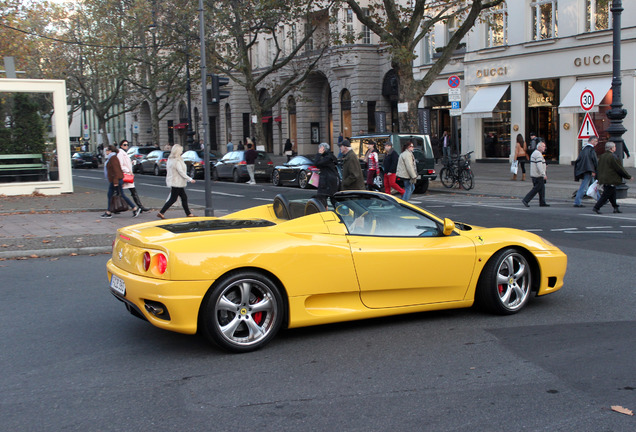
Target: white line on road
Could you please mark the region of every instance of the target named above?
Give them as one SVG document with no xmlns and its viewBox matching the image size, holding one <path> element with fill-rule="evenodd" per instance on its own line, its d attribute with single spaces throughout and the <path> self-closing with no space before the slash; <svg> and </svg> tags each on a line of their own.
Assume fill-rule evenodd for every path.
<svg viewBox="0 0 636 432">
<path fill-rule="evenodd" d="M 575 228 L 573 227 L 571 228 L 567 228 L 555 229 L 551 229 L 551 231 L 565 231 L 576 230 L 579 228 Z"/>
<path fill-rule="evenodd" d="M 574 233 L 575 234 L 589 234 L 596 233 L 605 234 L 612 233 L 617 234 L 621 234 L 624 232 L 622 231 L 605 231 L 600 230 L 596 231 L 565 231 L 565 233 L 569 233 L 570 234 Z"/>
<path fill-rule="evenodd" d="M 611 226 L 589 226 L 584 228 L 588 229 L 609 229 L 613 227 Z"/>
</svg>

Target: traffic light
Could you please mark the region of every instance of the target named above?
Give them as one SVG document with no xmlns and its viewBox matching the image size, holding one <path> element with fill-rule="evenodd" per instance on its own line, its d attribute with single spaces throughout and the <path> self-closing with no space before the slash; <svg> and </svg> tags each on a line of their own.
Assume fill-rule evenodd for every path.
<svg viewBox="0 0 636 432">
<path fill-rule="evenodd" d="M 229 90 L 221 90 L 221 87 L 226 86 L 229 82 L 229 78 L 213 74 L 212 73 L 212 94 L 211 103 L 219 103 L 221 99 L 228 98 L 230 94 Z"/>
</svg>

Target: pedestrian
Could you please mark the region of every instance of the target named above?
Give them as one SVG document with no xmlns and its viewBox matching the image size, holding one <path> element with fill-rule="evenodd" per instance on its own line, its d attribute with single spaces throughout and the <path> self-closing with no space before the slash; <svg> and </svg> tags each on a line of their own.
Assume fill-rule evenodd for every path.
<svg viewBox="0 0 636 432">
<path fill-rule="evenodd" d="M 328 205 L 327 197 L 328 198 L 332 196 L 338 191 L 338 175 L 336 166 L 337 162 L 336 156 L 331 152 L 329 144 L 325 143 L 321 143 L 318 149 L 318 153 L 314 160 L 314 165 L 320 170 L 318 188 L 315 198 L 319 200 L 327 209 Z"/>
<path fill-rule="evenodd" d="M 527 151 L 528 154 L 532 155 L 534 151 L 535 151 L 538 143 L 539 138 L 537 136 L 535 132 L 530 132 L 529 137 L 530 135 L 530 138 L 528 142 Z"/>
<path fill-rule="evenodd" d="M 364 158 L 366 163 L 367 169 L 367 173 L 366 182 L 367 190 L 377 190 L 374 181 L 375 177 L 380 175 L 379 156 L 375 141 L 370 140 L 366 143 L 367 149 Z"/>
<path fill-rule="evenodd" d="M 293 154 L 293 148 L 291 140 L 288 138 L 285 143 L 284 146 L 284 153 L 286 156 L 288 161 L 290 160 Z"/>
<path fill-rule="evenodd" d="M 431 145 L 433 152 L 435 163 L 438 163 L 439 161 L 442 157 L 442 152 L 441 143 L 439 137 L 435 133 L 431 135 Z"/>
<path fill-rule="evenodd" d="M 107 195 L 108 203 L 106 212 L 101 215 L 101 218 L 112 218 L 111 205 L 111 199 L 115 193 L 121 196 L 132 210 L 134 219 L 141 213 L 141 209 L 133 204 L 128 197 L 124 195 L 122 187 L 123 185 L 123 172 L 117 154 L 117 148 L 113 145 L 109 145 L 106 149 L 106 160 L 104 168 L 105 175 L 109 183 L 109 187 Z"/>
<path fill-rule="evenodd" d="M 255 168 L 255 164 L 258 154 L 254 148 L 252 141 L 248 137 L 247 142 L 247 149 L 244 154 L 245 158 L 246 166 L 250 179 L 247 183 L 252 185 L 256 184 L 254 173 Z"/>
<path fill-rule="evenodd" d="M 339 132 L 338 141 L 337 141 L 339 146 L 340 144 L 344 139 L 343 134 L 342 136 L 342 132 Z"/>
<path fill-rule="evenodd" d="M 123 173 L 133 175 L 132 164 L 131 160 L 127 153 L 129 146 L 128 141 L 124 139 L 120 143 L 120 148 L 117 154 Z M 128 190 L 130 193 L 132 198 L 135 203 L 141 210 L 141 212 L 147 212 L 151 210 L 142 205 L 142 203 L 137 193 L 134 181 L 130 183 L 123 182 L 123 191 Z"/>
<path fill-rule="evenodd" d="M 195 183 L 195 180 L 187 175 L 186 165 L 182 157 L 183 147 L 176 143 L 172 148 L 167 162 L 166 173 L 166 185 L 171 188 L 170 196 L 157 215 L 158 218 L 165 219 L 164 213 L 175 203 L 178 198 L 181 198 L 182 206 L 186 216 L 190 217 L 194 216 L 190 210 L 188 204 L 188 200 L 185 189 L 188 182 Z"/>
<path fill-rule="evenodd" d="M 525 163 L 527 160 L 527 146 L 521 134 L 517 134 L 516 140 L 514 160 L 518 162 L 518 166 L 522 167 L 521 168 L 522 174 L 521 180 L 525 182 L 526 176 Z M 518 174 L 514 173 L 512 179 L 512 180 L 516 180 Z"/>
<path fill-rule="evenodd" d="M 237 145 L 237 150 L 241 151 L 244 150 L 244 145 L 242 140 L 239 140 L 238 147 Z"/>
<path fill-rule="evenodd" d="M 352 151 L 350 142 L 348 139 L 344 139 L 339 145 L 340 150 L 343 156 L 342 177 L 342 190 L 363 190 L 365 185 L 362 170 L 360 166 L 360 162 L 356 154 Z"/>
<path fill-rule="evenodd" d="M 598 159 L 595 151 L 595 147 L 598 143 L 598 137 L 592 136 L 584 144 L 574 164 L 574 176 L 576 181 L 582 181 L 575 196 L 573 207 L 584 207 L 581 201 L 585 195 L 590 185 L 595 179 L 598 166 Z M 598 196 L 595 198 L 598 200 Z"/>
<path fill-rule="evenodd" d="M 442 140 L 441 138 L 442 144 L 443 159 L 450 159 L 451 153 L 451 144 L 448 130 L 444 130 L 443 133 Z"/>
<path fill-rule="evenodd" d="M 531 190 L 522 200 L 523 205 L 529 208 L 529 203 L 538 192 L 541 207 L 547 207 L 550 205 L 545 202 L 545 184 L 547 180 L 546 162 L 543 154 L 546 148 L 545 142 L 539 137 L 536 150 L 532 153 L 530 161 L 530 173 L 533 184 L 533 188 Z"/>
<path fill-rule="evenodd" d="M 410 141 L 408 141 L 402 145 L 402 151 L 398 159 L 397 172 L 396 170 L 397 176 L 403 180 L 404 188 L 404 192 L 401 198 L 405 201 L 409 200 L 413 192 L 417 178 L 417 169 L 415 159 L 413 153 L 414 144 Z"/>
<path fill-rule="evenodd" d="M 229 140 L 226 145 L 226 152 L 228 153 L 232 152 L 234 147 L 233 143 Z"/>
<path fill-rule="evenodd" d="M 600 209 L 607 201 L 610 201 L 615 213 L 622 213 L 616 201 L 616 186 L 622 183 L 622 179 L 632 179 L 630 175 L 620 163 L 614 154 L 616 150 L 616 144 L 609 140 L 605 145 L 606 152 L 598 159 L 598 178 L 599 184 L 603 185 L 603 193 L 593 208 L 593 212 L 597 214 L 601 214 Z"/>
<path fill-rule="evenodd" d="M 385 193 L 391 194 L 391 187 L 397 191 L 402 195 L 404 194 L 405 190 L 396 183 L 396 175 L 399 157 L 396 151 L 393 150 L 392 142 L 389 140 L 384 145 L 385 155 L 383 163 L 384 177 L 384 183 Z"/>
</svg>

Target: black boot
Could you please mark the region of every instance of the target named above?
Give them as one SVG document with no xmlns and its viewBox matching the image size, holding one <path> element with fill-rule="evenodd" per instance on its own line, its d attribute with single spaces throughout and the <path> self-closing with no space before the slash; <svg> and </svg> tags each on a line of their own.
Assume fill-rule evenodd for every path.
<svg viewBox="0 0 636 432">
<path fill-rule="evenodd" d="M 136 205 L 140 208 L 142 212 L 147 212 L 151 210 L 145 207 L 144 207 L 137 193 L 135 188 L 130 188 L 129 190 L 131 193 L 132 198 Z"/>
</svg>

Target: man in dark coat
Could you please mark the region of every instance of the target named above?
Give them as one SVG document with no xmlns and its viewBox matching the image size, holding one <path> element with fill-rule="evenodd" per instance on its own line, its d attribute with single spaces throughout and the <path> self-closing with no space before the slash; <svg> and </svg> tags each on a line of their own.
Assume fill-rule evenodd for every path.
<svg viewBox="0 0 636 432">
<path fill-rule="evenodd" d="M 325 143 L 320 143 L 318 153 L 314 161 L 315 166 L 320 169 L 319 177 L 318 190 L 315 198 L 321 201 L 327 208 L 327 198 L 333 196 L 338 190 L 338 174 L 336 166 L 337 162 L 337 158 L 330 150 L 329 144 Z"/>
<path fill-rule="evenodd" d="M 339 145 L 341 151 L 343 155 L 342 180 L 342 190 L 365 190 L 365 184 L 362 171 L 358 157 L 352 150 L 349 140 L 345 139 Z"/>
<path fill-rule="evenodd" d="M 582 180 L 579 188 L 575 196 L 574 203 L 574 207 L 584 207 L 581 202 L 582 199 L 590 185 L 596 176 L 598 161 L 595 150 L 594 149 L 598 142 L 598 138 L 592 135 L 584 145 L 575 163 L 574 168 L 575 180 L 577 181 Z"/>
<path fill-rule="evenodd" d="M 614 154 L 616 150 L 616 146 L 614 142 L 609 141 L 605 144 L 606 152 L 599 157 L 598 166 L 598 178 L 599 184 L 603 185 L 603 193 L 593 208 L 593 212 L 601 215 L 600 208 L 609 200 L 614 209 L 613 213 L 622 213 L 616 201 L 616 186 L 622 183 L 622 179 L 632 179 L 629 174 L 619 163 Z"/>
</svg>

